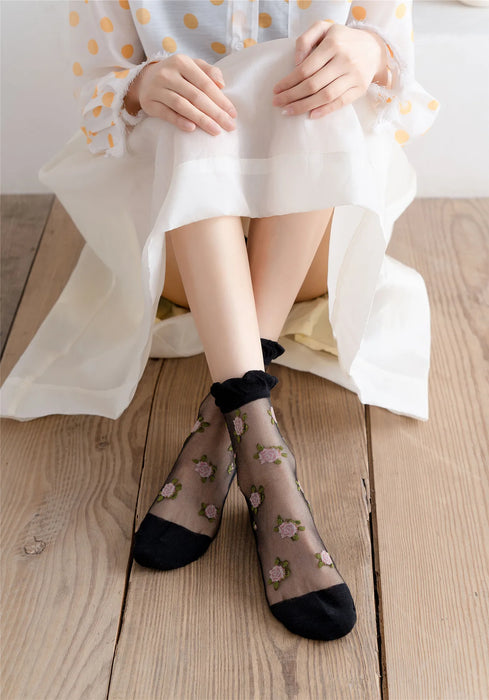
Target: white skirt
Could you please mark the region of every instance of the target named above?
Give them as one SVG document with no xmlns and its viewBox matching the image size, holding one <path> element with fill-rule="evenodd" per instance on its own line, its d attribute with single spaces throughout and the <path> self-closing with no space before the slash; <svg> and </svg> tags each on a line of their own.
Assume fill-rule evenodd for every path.
<svg viewBox="0 0 489 700">
<path fill-rule="evenodd" d="M 222 215 L 257 218 L 334 207 L 329 253 L 328 294 L 313 301 L 294 303 L 279 341 L 287 351 L 274 362 L 325 377 L 356 393 L 361 401 L 422 420 L 428 419 L 428 378 L 430 355 L 430 313 L 425 284 L 419 273 L 384 254 L 395 222 L 416 195 L 416 174 L 390 129 L 373 133 L 374 109 L 365 96 L 319 119 L 310 121 L 307 114 L 286 116 L 272 102 L 272 86 L 294 68 L 295 38 L 282 38 L 249 47 L 217 61 L 225 80 L 224 92 L 237 108 L 236 130 L 212 136 L 199 129 L 187 134 L 161 119 L 147 117 L 127 134 L 128 153 L 120 158 L 90 154 L 80 129 L 39 172 L 39 179 L 55 193 L 87 242 L 64 290 L 3 385 L 0 394 L 2 416 L 26 420 L 50 414 L 94 414 L 117 419 L 131 401 L 149 357 L 182 357 L 204 352 L 191 312 L 177 313 L 173 304 L 162 318 L 156 317 L 165 275 L 165 232 L 194 221 Z"/>
</svg>

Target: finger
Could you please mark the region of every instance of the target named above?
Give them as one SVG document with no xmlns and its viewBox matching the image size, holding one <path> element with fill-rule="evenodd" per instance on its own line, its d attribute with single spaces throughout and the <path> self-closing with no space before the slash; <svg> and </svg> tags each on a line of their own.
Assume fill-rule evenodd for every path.
<svg viewBox="0 0 489 700">
<path fill-rule="evenodd" d="M 172 124 L 185 131 L 193 131 L 196 127 L 195 123 L 187 119 L 173 110 L 169 107 L 161 102 L 151 99 L 145 109 L 146 113 L 150 116 L 159 118 Z"/>
<path fill-rule="evenodd" d="M 183 117 L 187 120 L 191 121 L 209 134 L 214 135 L 221 133 L 220 123 L 215 120 L 204 110 L 199 109 L 202 101 L 206 101 L 209 111 L 213 111 L 211 107 L 212 101 L 203 93 L 190 83 L 183 79 L 179 79 L 175 88 L 173 89 L 164 88 L 160 93 L 160 97 L 159 101 Z M 227 122 L 225 128 L 232 131 L 236 126 L 229 115 L 226 115 Z M 190 95 L 190 100 L 186 95 Z M 222 118 L 220 113 L 218 118 Z M 217 109 L 216 104 L 213 108 Z"/>
<path fill-rule="evenodd" d="M 275 106 L 284 107 L 288 108 L 299 101 L 315 95 L 321 90 L 327 86 L 331 86 L 343 73 L 336 56 L 324 63 L 325 59 L 320 59 L 319 63 L 322 64 L 319 69 L 309 75 L 296 85 L 286 90 L 275 96 L 272 101 Z M 305 62 L 299 66 L 297 70 L 303 69 L 307 61 L 313 60 L 315 54 L 311 54 Z"/>
<path fill-rule="evenodd" d="M 338 100 L 347 99 L 350 97 L 350 91 L 354 88 L 350 76 L 344 75 L 331 83 L 314 94 L 288 105 L 289 114 L 297 115 L 305 113 L 318 107 L 326 106 L 334 102 L 338 104 Z M 340 106 L 347 103 L 344 101 Z"/>
<path fill-rule="evenodd" d="M 295 59 L 296 65 L 300 64 L 322 40 L 326 36 L 327 32 L 335 22 L 332 20 L 318 20 L 297 38 L 295 47 L 296 51 Z"/>
<path fill-rule="evenodd" d="M 327 30 L 331 28 L 332 24 L 324 19 L 315 23 L 296 40 L 296 58 L 298 53 L 303 55 L 301 61 L 296 61 L 299 65 L 290 73 L 278 82 L 273 88 L 273 92 L 277 94 L 294 86 L 321 68 L 325 63 L 331 59 L 334 53 L 328 46 L 328 44 L 324 44 L 321 52 L 318 52 L 318 42 L 321 44 L 326 34 Z"/>
<path fill-rule="evenodd" d="M 344 93 L 340 97 L 325 105 L 317 108 L 311 111 L 309 118 L 312 119 L 323 117 L 341 108 L 347 104 L 354 102 L 357 98 L 364 93 L 360 90 L 355 88 L 351 88 Z"/>
<path fill-rule="evenodd" d="M 198 88 L 203 94 L 208 96 L 208 101 L 204 102 L 212 111 L 203 110 L 218 121 L 218 116 L 222 109 L 222 119 L 225 114 L 236 117 L 237 113 L 232 103 L 215 84 L 203 69 L 193 59 L 189 62 L 185 62 L 182 67 L 181 74 L 184 78 Z"/>
<path fill-rule="evenodd" d="M 209 64 L 204 60 L 199 58 L 197 59 L 193 59 L 207 74 L 220 88 L 223 88 L 225 84 L 222 72 L 218 67 Z"/>
</svg>

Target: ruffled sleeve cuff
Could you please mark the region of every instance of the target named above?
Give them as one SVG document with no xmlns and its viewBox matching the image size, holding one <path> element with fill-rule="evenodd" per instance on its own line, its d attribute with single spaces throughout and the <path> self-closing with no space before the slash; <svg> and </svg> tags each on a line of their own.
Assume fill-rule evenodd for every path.
<svg viewBox="0 0 489 700">
<path fill-rule="evenodd" d="M 135 116 L 131 114 L 125 109 L 124 99 L 132 83 L 144 67 L 150 63 L 162 60 L 172 55 L 165 51 L 159 51 L 147 58 L 147 60 L 131 69 L 113 71 L 99 80 L 91 96 L 85 104 L 82 110 L 82 124 L 81 128 L 86 137 L 89 151 L 94 154 L 102 154 L 106 157 L 123 157 L 127 152 L 127 145 L 126 138 L 128 131 L 148 116 L 142 108 Z"/>
<path fill-rule="evenodd" d="M 424 89 L 415 79 L 414 70 L 414 58 L 407 62 L 403 57 L 403 51 L 390 36 L 384 32 L 382 28 L 364 21 L 352 19 L 348 23 L 348 27 L 367 30 L 375 32 L 387 44 L 387 67 L 391 70 L 392 78 L 390 87 L 379 85 L 375 83 L 370 83 L 366 94 L 374 109 L 374 116 L 369 126 L 371 130 L 377 133 L 390 129 L 394 134 L 396 140 L 402 145 L 427 131 L 432 125 L 438 115 L 440 106 L 438 100 Z"/>
</svg>

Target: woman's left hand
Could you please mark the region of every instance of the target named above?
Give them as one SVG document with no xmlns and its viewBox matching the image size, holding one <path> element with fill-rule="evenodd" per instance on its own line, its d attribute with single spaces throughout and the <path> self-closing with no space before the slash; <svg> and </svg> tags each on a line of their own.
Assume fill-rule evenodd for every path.
<svg viewBox="0 0 489 700">
<path fill-rule="evenodd" d="M 310 118 L 321 117 L 354 101 L 365 94 L 373 78 L 382 68 L 382 40 L 366 30 L 353 28 L 325 20 L 319 20 L 296 39 L 296 59 L 297 67 L 274 86 L 274 93 L 279 93 L 273 99 L 274 105 L 288 108 L 287 114 L 300 114 L 311 110 Z"/>
</svg>

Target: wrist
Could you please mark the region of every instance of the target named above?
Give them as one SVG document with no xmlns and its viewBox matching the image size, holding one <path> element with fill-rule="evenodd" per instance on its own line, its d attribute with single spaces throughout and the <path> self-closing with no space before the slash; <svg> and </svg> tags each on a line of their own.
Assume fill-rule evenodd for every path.
<svg viewBox="0 0 489 700">
<path fill-rule="evenodd" d="M 392 73 L 388 64 L 389 57 L 388 48 L 383 39 L 376 33 L 370 30 L 364 29 L 376 42 L 379 48 L 379 58 L 377 68 L 371 82 L 390 89 L 392 84 Z"/>
<path fill-rule="evenodd" d="M 141 109 L 141 106 L 139 100 L 139 85 L 140 77 L 144 69 L 138 73 L 135 79 L 131 83 L 123 100 L 123 106 L 130 115 L 136 116 Z"/>
</svg>

